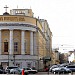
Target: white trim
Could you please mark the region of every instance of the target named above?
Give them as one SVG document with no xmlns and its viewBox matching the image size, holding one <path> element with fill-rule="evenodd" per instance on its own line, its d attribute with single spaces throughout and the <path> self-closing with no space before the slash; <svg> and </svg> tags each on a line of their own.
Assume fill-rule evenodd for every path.
<svg viewBox="0 0 75 75">
<path fill-rule="evenodd" d="M 10 29 L 8 30 L 12 29 L 16 29 L 23 30 L 27 30 L 36 32 L 36 28 L 29 27 L 19 26 L 2 26 L 1 25 L 0 30 L 5 29 Z"/>
<path fill-rule="evenodd" d="M 24 41 L 25 43 L 24 38 L 25 33 L 23 29 L 21 32 L 21 54 L 25 54 L 25 48 L 24 50 L 25 46 L 24 48 Z"/>
<path fill-rule="evenodd" d="M 0 32 L 0 55 L 1 53 L 1 42 L 2 44 L 1 39 L 2 39 L 1 36 L 1 29 Z"/>
<path fill-rule="evenodd" d="M 0 21 L 0 24 L 7 24 L 5 23 L 10 24 L 27 24 L 31 25 L 36 26 L 35 24 L 23 22 L 5 22 L 1 21 L 3 22 Z"/>
<path fill-rule="evenodd" d="M 33 55 L 33 32 L 30 32 L 30 54 Z"/>
<path fill-rule="evenodd" d="M 9 54 L 13 54 L 13 30 L 10 30 L 10 38 L 9 49 Z"/>
</svg>

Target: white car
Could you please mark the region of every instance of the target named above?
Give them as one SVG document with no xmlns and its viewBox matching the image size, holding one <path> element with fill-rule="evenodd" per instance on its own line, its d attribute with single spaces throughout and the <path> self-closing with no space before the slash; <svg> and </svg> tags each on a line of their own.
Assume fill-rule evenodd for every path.
<svg viewBox="0 0 75 75">
<path fill-rule="evenodd" d="M 71 70 L 65 67 L 60 67 L 52 69 L 52 73 L 55 73 L 53 74 L 58 73 L 62 73 L 60 74 L 65 73 L 71 73 Z"/>
<path fill-rule="evenodd" d="M 22 70 L 24 69 L 16 68 L 15 69 L 11 69 L 10 72 L 10 74 L 22 74 Z M 24 71 L 24 74 L 27 75 L 29 74 L 28 71 Z"/>
<path fill-rule="evenodd" d="M 10 73 L 11 68 L 12 69 L 15 69 L 19 67 L 16 66 L 7 66 L 5 70 L 6 73 Z"/>
<path fill-rule="evenodd" d="M 38 72 L 36 69 L 28 68 L 24 68 L 24 70 L 29 72 L 30 73 L 34 73 L 34 74 Z"/>
<path fill-rule="evenodd" d="M 52 65 L 54 66 L 50 67 L 49 71 L 52 72 L 52 69 L 60 67 L 57 65 Z"/>
</svg>

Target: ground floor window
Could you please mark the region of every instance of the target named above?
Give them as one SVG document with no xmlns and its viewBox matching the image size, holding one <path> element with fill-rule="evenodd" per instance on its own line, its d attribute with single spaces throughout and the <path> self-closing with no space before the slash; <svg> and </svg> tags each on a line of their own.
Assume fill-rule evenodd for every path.
<svg viewBox="0 0 75 75">
<path fill-rule="evenodd" d="M 8 52 L 8 42 L 4 42 L 4 52 Z"/>
<path fill-rule="evenodd" d="M 30 68 L 31 68 L 31 63 L 29 62 L 27 62 L 27 67 Z"/>
</svg>

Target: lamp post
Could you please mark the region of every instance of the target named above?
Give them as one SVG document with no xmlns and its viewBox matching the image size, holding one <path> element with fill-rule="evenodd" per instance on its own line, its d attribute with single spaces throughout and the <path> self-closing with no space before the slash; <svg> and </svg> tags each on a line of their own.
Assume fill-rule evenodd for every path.
<svg viewBox="0 0 75 75">
<path fill-rule="evenodd" d="M 15 67 L 15 53 L 13 56 L 14 60 L 13 64 L 14 64 Z"/>
<path fill-rule="evenodd" d="M 8 51 L 8 68 L 9 66 L 9 49 Z M 9 67 L 8 69 L 8 74 L 9 72 Z"/>
<path fill-rule="evenodd" d="M 9 49 L 8 51 L 8 68 L 9 66 Z"/>
</svg>

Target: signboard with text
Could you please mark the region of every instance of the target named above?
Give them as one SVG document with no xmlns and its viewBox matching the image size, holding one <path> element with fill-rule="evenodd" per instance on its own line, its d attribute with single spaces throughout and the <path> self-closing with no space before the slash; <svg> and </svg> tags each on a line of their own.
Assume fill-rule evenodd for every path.
<svg viewBox="0 0 75 75">
<path fill-rule="evenodd" d="M 0 16 L 0 21 L 25 21 L 25 17 L 19 16 L 15 17 L 17 16 L 2 16 L 1 18 Z"/>
</svg>

